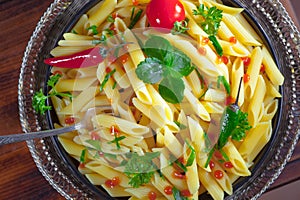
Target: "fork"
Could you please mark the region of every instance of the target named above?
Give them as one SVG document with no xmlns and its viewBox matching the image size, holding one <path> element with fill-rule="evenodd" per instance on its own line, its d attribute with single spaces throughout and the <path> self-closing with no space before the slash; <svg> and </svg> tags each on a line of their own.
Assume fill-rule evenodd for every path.
<svg viewBox="0 0 300 200">
<path fill-rule="evenodd" d="M 14 134 L 0 136 L 0 146 L 7 144 L 19 142 L 27 140 L 32 140 L 32 139 L 48 137 L 53 136 L 72 131 L 86 128 L 87 129 L 91 129 L 92 125 L 91 118 L 96 115 L 97 112 L 102 111 L 112 111 L 112 108 L 109 106 L 105 106 L 101 107 L 89 108 L 86 112 L 84 116 L 79 122 L 74 124 L 74 125 L 69 126 L 55 129 L 39 131 L 37 132 L 33 132 Z"/>
</svg>

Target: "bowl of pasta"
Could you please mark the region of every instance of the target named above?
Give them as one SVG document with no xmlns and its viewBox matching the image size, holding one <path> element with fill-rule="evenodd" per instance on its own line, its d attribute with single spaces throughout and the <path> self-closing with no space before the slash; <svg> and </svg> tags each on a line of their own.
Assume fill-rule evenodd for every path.
<svg viewBox="0 0 300 200">
<path fill-rule="evenodd" d="M 79 0 L 55 0 L 42 17 L 28 44 L 21 68 L 19 84 L 19 99 L 20 121 L 25 133 L 56 128 L 78 124 L 89 110 L 95 111 L 89 120 L 89 126 L 52 137 L 27 141 L 28 146 L 39 170 L 54 188 L 67 199 L 248 199 L 257 199 L 277 178 L 289 159 L 299 138 L 299 127 L 297 119 L 300 113 L 299 33 L 280 2 L 236 0 L 217 1 L 211 0 L 196 1 L 186 0 L 92 0 L 83 2 Z"/>
</svg>

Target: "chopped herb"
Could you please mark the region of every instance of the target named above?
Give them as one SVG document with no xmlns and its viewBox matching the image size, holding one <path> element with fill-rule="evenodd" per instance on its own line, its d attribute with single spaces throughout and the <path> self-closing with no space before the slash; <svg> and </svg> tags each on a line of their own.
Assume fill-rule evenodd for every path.
<svg viewBox="0 0 300 200">
<path fill-rule="evenodd" d="M 182 77 L 190 74 L 194 70 L 194 66 L 191 65 L 191 59 L 181 51 L 175 48 L 170 44 L 168 40 L 158 36 L 153 36 L 147 40 L 144 46 L 145 53 L 148 57 L 137 66 L 136 73 L 139 79 L 143 80 L 146 83 L 154 84 L 159 82 L 159 87 L 158 89 L 160 94 L 167 102 L 175 104 L 180 103 L 183 99 L 185 86 Z"/>
<path fill-rule="evenodd" d="M 174 23 L 174 27 L 172 28 L 171 33 L 174 35 L 184 33 L 188 30 L 189 30 L 188 25 L 189 20 L 187 17 L 185 20 L 179 22 L 177 21 Z"/>
<path fill-rule="evenodd" d="M 132 21 L 134 17 L 135 9 L 137 7 L 133 7 L 131 11 L 131 15 L 130 20 Z"/>
<path fill-rule="evenodd" d="M 99 33 L 97 29 L 97 26 L 95 25 L 93 25 L 88 28 L 87 29 L 87 30 L 91 30 L 93 35 L 97 35 Z"/>
<path fill-rule="evenodd" d="M 115 89 L 117 85 L 117 82 L 115 81 L 112 87 L 112 89 Z"/>
<path fill-rule="evenodd" d="M 114 31 L 108 28 L 107 28 L 103 31 L 106 32 L 109 36 L 113 36 L 114 35 Z"/>
<path fill-rule="evenodd" d="M 132 29 L 136 24 L 139 20 L 140 19 L 143 12 L 142 8 L 141 11 L 140 9 L 132 19 L 129 26 L 127 27 L 130 29 Z"/>
<path fill-rule="evenodd" d="M 216 37 L 222 18 L 223 17 L 222 14 L 223 11 L 214 6 L 209 8 L 204 5 L 205 4 L 200 4 L 198 8 L 197 6 L 197 10 L 193 10 L 193 14 L 195 15 L 199 15 L 203 17 L 204 21 L 200 23 L 200 24 L 203 29 L 209 36 L 210 41 L 212 42 L 215 49 L 217 53 L 221 56 L 222 56 L 223 52 L 223 50 Z"/>
<path fill-rule="evenodd" d="M 83 149 L 81 152 L 80 161 L 80 163 L 85 163 L 86 162 L 86 158 L 87 156 L 86 155 L 87 149 Z"/>
<path fill-rule="evenodd" d="M 34 94 L 32 102 L 32 107 L 33 105 L 34 110 L 41 114 L 46 114 L 44 113 L 48 110 L 51 110 L 51 106 L 47 106 L 46 103 L 47 99 L 50 97 L 54 96 L 67 97 L 71 99 L 72 101 L 72 94 L 68 92 L 64 93 L 58 92 L 56 91 L 55 86 L 62 75 L 58 74 L 56 74 L 51 76 L 47 83 L 47 86 L 51 87 L 52 89 L 48 95 L 44 95 L 44 94 L 41 88 L 38 92 L 37 92 Z"/>
<path fill-rule="evenodd" d="M 98 45 L 99 44 L 106 44 L 107 38 L 105 35 L 103 35 L 99 38 L 101 39 L 96 40 L 92 40 L 92 44 Z"/>
<path fill-rule="evenodd" d="M 106 74 L 103 81 L 100 85 L 100 92 L 102 92 L 104 88 L 104 87 L 108 81 L 111 76 L 116 72 L 116 69 L 113 69 L 112 71 Z"/>
<path fill-rule="evenodd" d="M 187 169 L 185 165 L 178 159 L 173 155 L 171 153 L 170 158 L 170 164 L 171 166 L 174 162 L 183 172 L 187 172 Z"/>
<path fill-rule="evenodd" d="M 160 155 L 160 152 L 146 152 L 144 156 L 140 156 L 136 153 L 134 152 L 126 164 L 124 173 L 128 176 L 129 180 L 129 183 L 132 187 L 137 188 L 144 184 L 145 184 L 149 183 L 154 174 L 157 169 L 157 167 L 153 162 L 152 160 Z"/>
<path fill-rule="evenodd" d="M 175 200 L 188 200 L 188 198 L 181 195 L 181 193 L 177 188 L 173 187 L 172 190 L 173 196 Z"/>
<path fill-rule="evenodd" d="M 188 141 L 184 141 L 186 142 L 188 146 L 191 151 L 191 152 L 188 158 L 185 166 L 188 167 L 192 165 L 195 159 L 196 155 L 195 148 L 194 150 L 193 146 L 190 145 Z"/>
<path fill-rule="evenodd" d="M 209 151 L 208 155 L 207 160 L 204 167 L 207 168 L 211 159 L 212 159 L 213 154 L 215 150 L 215 148 L 213 148 Z"/>
<path fill-rule="evenodd" d="M 76 32 L 77 31 L 73 29 L 71 32 L 75 34 L 79 34 Z"/>
<path fill-rule="evenodd" d="M 174 121 L 174 122 L 180 129 L 181 130 L 182 130 L 187 128 L 188 127 L 183 124 L 177 121 Z"/>
<path fill-rule="evenodd" d="M 108 22 L 114 23 L 115 21 L 115 20 L 112 15 L 109 15 L 107 19 Z"/>
<path fill-rule="evenodd" d="M 230 90 L 230 84 L 229 84 L 224 76 L 218 76 L 217 83 L 217 87 L 220 88 L 220 83 L 222 83 L 227 93 L 227 94 L 231 94 L 230 93 L 231 88 Z"/>
<path fill-rule="evenodd" d="M 107 143 L 110 144 L 115 143 L 118 150 L 122 147 L 120 145 L 119 142 L 127 137 L 123 136 L 118 137 L 116 132 L 115 134 L 114 132 L 114 138 L 115 136 L 114 140 L 113 140 Z"/>
</svg>

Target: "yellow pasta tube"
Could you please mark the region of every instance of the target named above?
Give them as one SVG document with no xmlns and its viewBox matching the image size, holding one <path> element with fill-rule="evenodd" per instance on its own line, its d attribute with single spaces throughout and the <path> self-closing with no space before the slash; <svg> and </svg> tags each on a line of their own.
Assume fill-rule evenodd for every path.
<svg viewBox="0 0 300 200">
<path fill-rule="evenodd" d="M 241 79 L 244 75 L 244 67 L 241 59 L 237 57 L 233 63 L 231 73 L 231 97 L 232 97 L 236 98 L 238 93 L 239 91 L 239 96 L 238 103 L 239 106 L 243 105 L 244 101 L 244 82 L 241 83 L 241 87 L 240 92 L 239 89 L 239 84 Z"/>
<path fill-rule="evenodd" d="M 113 12 L 117 4 L 117 0 L 105 0 L 101 6 L 90 16 L 87 23 L 89 27 L 95 25 L 95 26 L 99 26 L 100 24 L 104 22 L 109 15 L 109 14 Z"/>
<path fill-rule="evenodd" d="M 87 77 L 89 78 L 84 78 L 66 79 L 60 79 L 55 86 L 56 91 L 59 92 L 79 91 L 82 91 L 86 89 L 92 85 L 97 80 L 96 77 Z"/>
<path fill-rule="evenodd" d="M 198 167 L 198 173 L 200 181 L 205 188 L 206 188 L 209 193 L 213 198 L 215 200 L 223 200 L 224 198 L 224 193 L 222 189 L 218 184 L 214 178 L 212 177 L 211 173 L 210 173 L 206 171 L 200 167 Z"/>
<path fill-rule="evenodd" d="M 274 60 L 265 46 L 263 46 L 262 50 L 263 58 L 262 63 L 264 64 L 265 68 L 265 70 L 270 80 L 275 86 L 282 85 L 284 81 L 284 77 L 280 71 L 279 70 L 277 66 L 274 61 Z"/>
<path fill-rule="evenodd" d="M 266 86 L 264 80 L 261 75 L 259 75 L 254 93 L 253 97 L 249 105 L 248 110 L 248 118 L 249 124 L 253 127 L 255 127 L 257 124 L 258 123 L 261 110 L 265 94 L 266 94 Z"/>
<path fill-rule="evenodd" d="M 256 47 L 252 52 L 251 57 L 251 61 L 249 65 L 246 73 L 249 75 L 250 79 L 245 85 L 245 96 L 250 99 L 252 98 L 256 87 L 258 76 L 259 74 L 262 61 L 263 58 L 262 57 L 261 49 L 260 47 Z"/>
</svg>

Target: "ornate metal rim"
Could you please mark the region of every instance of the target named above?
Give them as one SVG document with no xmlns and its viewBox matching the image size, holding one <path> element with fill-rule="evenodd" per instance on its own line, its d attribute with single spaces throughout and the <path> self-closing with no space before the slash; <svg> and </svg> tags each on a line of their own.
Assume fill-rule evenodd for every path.
<svg viewBox="0 0 300 200">
<path fill-rule="evenodd" d="M 241 0 L 237 2 L 247 9 L 250 15 L 254 16 L 257 22 L 270 38 L 272 47 L 275 54 L 279 59 L 281 70 L 287 78 L 284 85 L 283 108 L 284 113 L 280 116 L 281 124 L 278 129 L 277 135 L 278 139 L 275 140 L 270 150 L 269 155 L 262 164 L 262 167 L 255 171 L 249 181 L 251 184 L 245 183 L 234 191 L 234 195 L 226 197 L 226 199 L 257 199 L 279 176 L 292 154 L 300 135 L 299 125 L 300 105 L 300 34 L 282 4 L 277 0 Z M 50 32 L 60 33 L 63 28 L 68 25 L 69 21 L 58 21 L 63 17 L 71 17 L 90 1 L 83 2 L 79 0 L 55 0 L 50 6 L 41 18 L 29 41 L 25 51 L 20 74 L 18 95 L 20 119 L 21 125 L 24 132 L 35 131 L 48 128 L 48 123 L 45 116 L 38 116 L 32 108 L 31 103 L 34 92 L 43 87 L 47 76 L 46 66 L 42 65 L 43 55 L 48 55 L 50 50 L 55 45 L 56 39 Z M 91 199 L 100 198 L 77 178 L 70 173 L 66 164 L 57 154 L 52 142 L 48 137 L 41 140 L 27 141 L 27 145 L 38 168 L 47 181 L 63 196 L 67 199 Z"/>
</svg>

